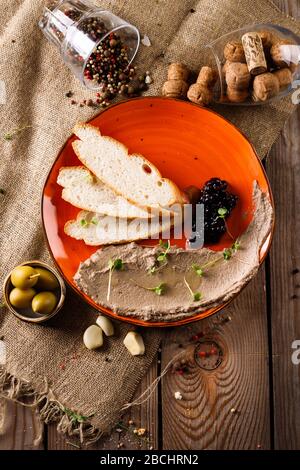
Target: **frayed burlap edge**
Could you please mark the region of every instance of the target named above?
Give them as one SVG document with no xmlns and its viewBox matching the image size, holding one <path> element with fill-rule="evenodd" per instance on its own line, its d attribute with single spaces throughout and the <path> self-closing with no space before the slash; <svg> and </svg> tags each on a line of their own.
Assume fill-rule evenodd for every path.
<svg viewBox="0 0 300 470">
<path fill-rule="evenodd" d="M 57 423 L 57 431 L 72 439 L 79 439 L 80 443 L 85 446 L 90 446 L 99 440 L 106 432 L 97 428 L 89 421 L 89 417 L 85 417 L 78 412 L 70 414 L 70 410 L 56 399 L 45 380 L 44 391 L 36 392 L 30 383 L 17 378 L 8 372 L 4 366 L 0 366 L 0 397 L 9 400 L 26 407 L 35 409 L 38 411 L 41 421 L 45 424 Z M 72 415 L 76 414 L 79 419 L 75 419 Z"/>
</svg>

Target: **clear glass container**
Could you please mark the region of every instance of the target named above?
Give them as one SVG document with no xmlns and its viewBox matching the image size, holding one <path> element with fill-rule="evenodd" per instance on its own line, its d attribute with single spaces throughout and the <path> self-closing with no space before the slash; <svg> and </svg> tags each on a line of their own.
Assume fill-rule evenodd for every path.
<svg viewBox="0 0 300 470">
<path fill-rule="evenodd" d="M 140 44 L 140 35 L 138 29 L 109 11 L 99 9 L 88 0 L 60 0 L 56 1 L 50 1 L 44 9 L 43 15 L 38 24 L 45 35 L 60 51 L 64 62 L 81 82 L 90 90 L 99 90 L 111 82 L 112 89 L 118 81 L 118 75 L 125 74 L 121 79 L 125 80 L 130 71 L 130 66 L 136 55 Z"/>
<path fill-rule="evenodd" d="M 251 105 L 254 106 L 266 104 L 280 99 L 296 90 L 300 85 L 300 38 L 291 31 L 278 25 L 266 24 L 251 25 L 222 36 L 206 46 L 208 54 L 208 62 L 213 68 L 217 67 L 218 75 L 218 79 L 214 89 L 214 101 L 220 104 L 239 106 Z M 224 66 L 227 60 L 225 56 L 230 57 L 230 52 L 234 53 L 233 49 L 225 51 L 226 46 L 230 43 L 238 43 L 242 46 L 242 39 L 247 32 L 264 32 L 263 39 L 264 39 L 263 48 L 267 66 L 267 70 L 258 71 L 258 75 L 250 75 L 250 82 L 248 86 L 248 95 L 246 98 L 240 91 L 234 98 L 238 101 L 234 102 L 228 98 L 231 94 L 228 90 L 228 82 L 231 83 L 226 76 L 226 65 L 224 69 Z M 289 69 L 291 73 L 287 70 L 283 73 L 287 75 L 281 78 L 281 87 L 273 92 L 268 88 L 271 84 L 267 83 L 263 93 L 257 97 L 254 91 L 254 81 L 259 82 L 261 86 L 265 86 L 264 78 L 255 79 L 261 75 L 259 72 L 275 74 L 282 69 Z M 274 62 L 275 53 L 281 55 L 282 63 Z M 277 51 L 271 48 L 277 43 Z M 239 61 L 246 63 L 245 59 Z"/>
</svg>

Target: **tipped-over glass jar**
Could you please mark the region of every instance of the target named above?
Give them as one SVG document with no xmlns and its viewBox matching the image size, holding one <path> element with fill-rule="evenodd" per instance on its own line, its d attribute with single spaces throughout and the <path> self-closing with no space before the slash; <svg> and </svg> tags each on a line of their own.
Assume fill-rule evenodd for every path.
<svg viewBox="0 0 300 470">
<path fill-rule="evenodd" d="M 130 66 L 136 55 L 140 42 L 140 37 L 138 29 L 110 12 L 98 8 L 87 0 L 57 0 L 48 2 L 41 19 L 39 25 L 46 37 L 58 47 L 65 63 L 79 80 L 90 90 L 106 89 L 111 94 L 117 94 L 127 84 L 134 72 Z"/>
<path fill-rule="evenodd" d="M 288 29 L 276 25 L 266 24 L 257 24 L 234 31 L 219 38 L 207 46 L 208 58 L 208 65 L 217 66 L 218 74 L 218 79 L 214 89 L 214 102 L 229 105 L 262 105 L 284 97 L 300 86 L 300 38 Z"/>
</svg>

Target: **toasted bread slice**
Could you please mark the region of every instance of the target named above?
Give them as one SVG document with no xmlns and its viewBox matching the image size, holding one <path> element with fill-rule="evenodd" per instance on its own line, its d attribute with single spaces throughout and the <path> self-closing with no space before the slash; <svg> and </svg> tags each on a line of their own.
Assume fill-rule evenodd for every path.
<svg viewBox="0 0 300 470">
<path fill-rule="evenodd" d="M 132 219 L 135 218 L 148 219 L 151 215 L 148 211 L 141 208 L 130 203 L 124 198 L 118 195 L 97 178 L 87 169 L 83 167 L 64 167 L 60 169 L 57 183 L 63 187 L 62 198 L 74 206 L 87 211 L 95 212 L 114 217 L 120 217 Z"/>
<path fill-rule="evenodd" d="M 73 142 L 73 148 L 80 161 L 100 179 L 105 184 L 132 203 L 144 208 L 152 207 L 168 209 L 175 204 L 183 204 L 183 199 L 182 194 L 176 185 L 168 179 L 164 179 L 156 167 L 141 155 L 128 155 L 128 149 L 121 143 L 109 137 L 103 136 L 97 128 L 87 124 L 79 124 L 74 128 L 74 133 L 80 140 Z"/>
<path fill-rule="evenodd" d="M 123 243 L 151 238 L 159 238 L 159 234 L 163 233 L 164 238 L 170 238 L 170 230 L 173 224 L 180 220 L 182 219 L 178 216 L 167 220 L 160 221 L 159 217 L 150 219 L 136 219 L 131 221 L 121 218 L 115 218 L 91 212 L 84 211 L 80 211 L 76 219 L 66 223 L 64 230 L 66 234 L 78 240 L 82 240 L 88 245 L 92 246 L 118 244 Z"/>
</svg>

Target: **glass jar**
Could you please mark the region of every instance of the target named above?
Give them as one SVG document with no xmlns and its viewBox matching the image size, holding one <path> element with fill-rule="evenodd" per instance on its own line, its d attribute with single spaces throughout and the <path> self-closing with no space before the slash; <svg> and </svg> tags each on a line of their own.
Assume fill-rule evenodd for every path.
<svg viewBox="0 0 300 470">
<path fill-rule="evenodd" d="M 44 10 L 39 26 L 45 35 L 60 51 L 64 62 L 81 82 L 90 90 L 99 90 L 107 87 L 113 91 L 124 84 L 130 75 L 130 66 L 136 55 L 140 44 L 140 37 L 138 29 L 109 11 L 99 9 L 87 0 L 58 0 L 49 2 Z"/>
<path fill-rule="evenodd" d="M 220 104 L 239 106 L 255 106 L 269 103 L 288 95 L 300 86 L 300 38 L 291 31 L 278 25 L 266 24 L 257 24 L 234 31 L 219 38 L 206 46 L 208 54 L 208 65 L 218 69 L 218 78 L 214 90 L 214 101 Z M 250 74 L 247 88 L 243 88 L 243 80 L 238 84 L 236 73 L 244 74 L 247 83 L 247 73 L 249 73 L 249 62 L 246 68 L 244 35 L 249 36 L 250 32 L 250 40 L 255 42 L 255 35 L 251 37 L 251 33 L 258 33 L 263 42 L 263 53 L 265 57 L 266 68 L 262 67 L 255 70 Z M 236 65 L 232 67 L 231 59 L 236 63 L 243 63 L 239 70 Z M 274 77 L 270 75 L 280 78 L 279 89 Z M 232 73 L 229 78 L 226 66 L 231 69 Z M 279 56 L 282 61 L 275 61 Z M 264 78 L 262 74 L 269 74 Z M 233 88 L 228 86 L 233 83 Z"/>
</svg>

